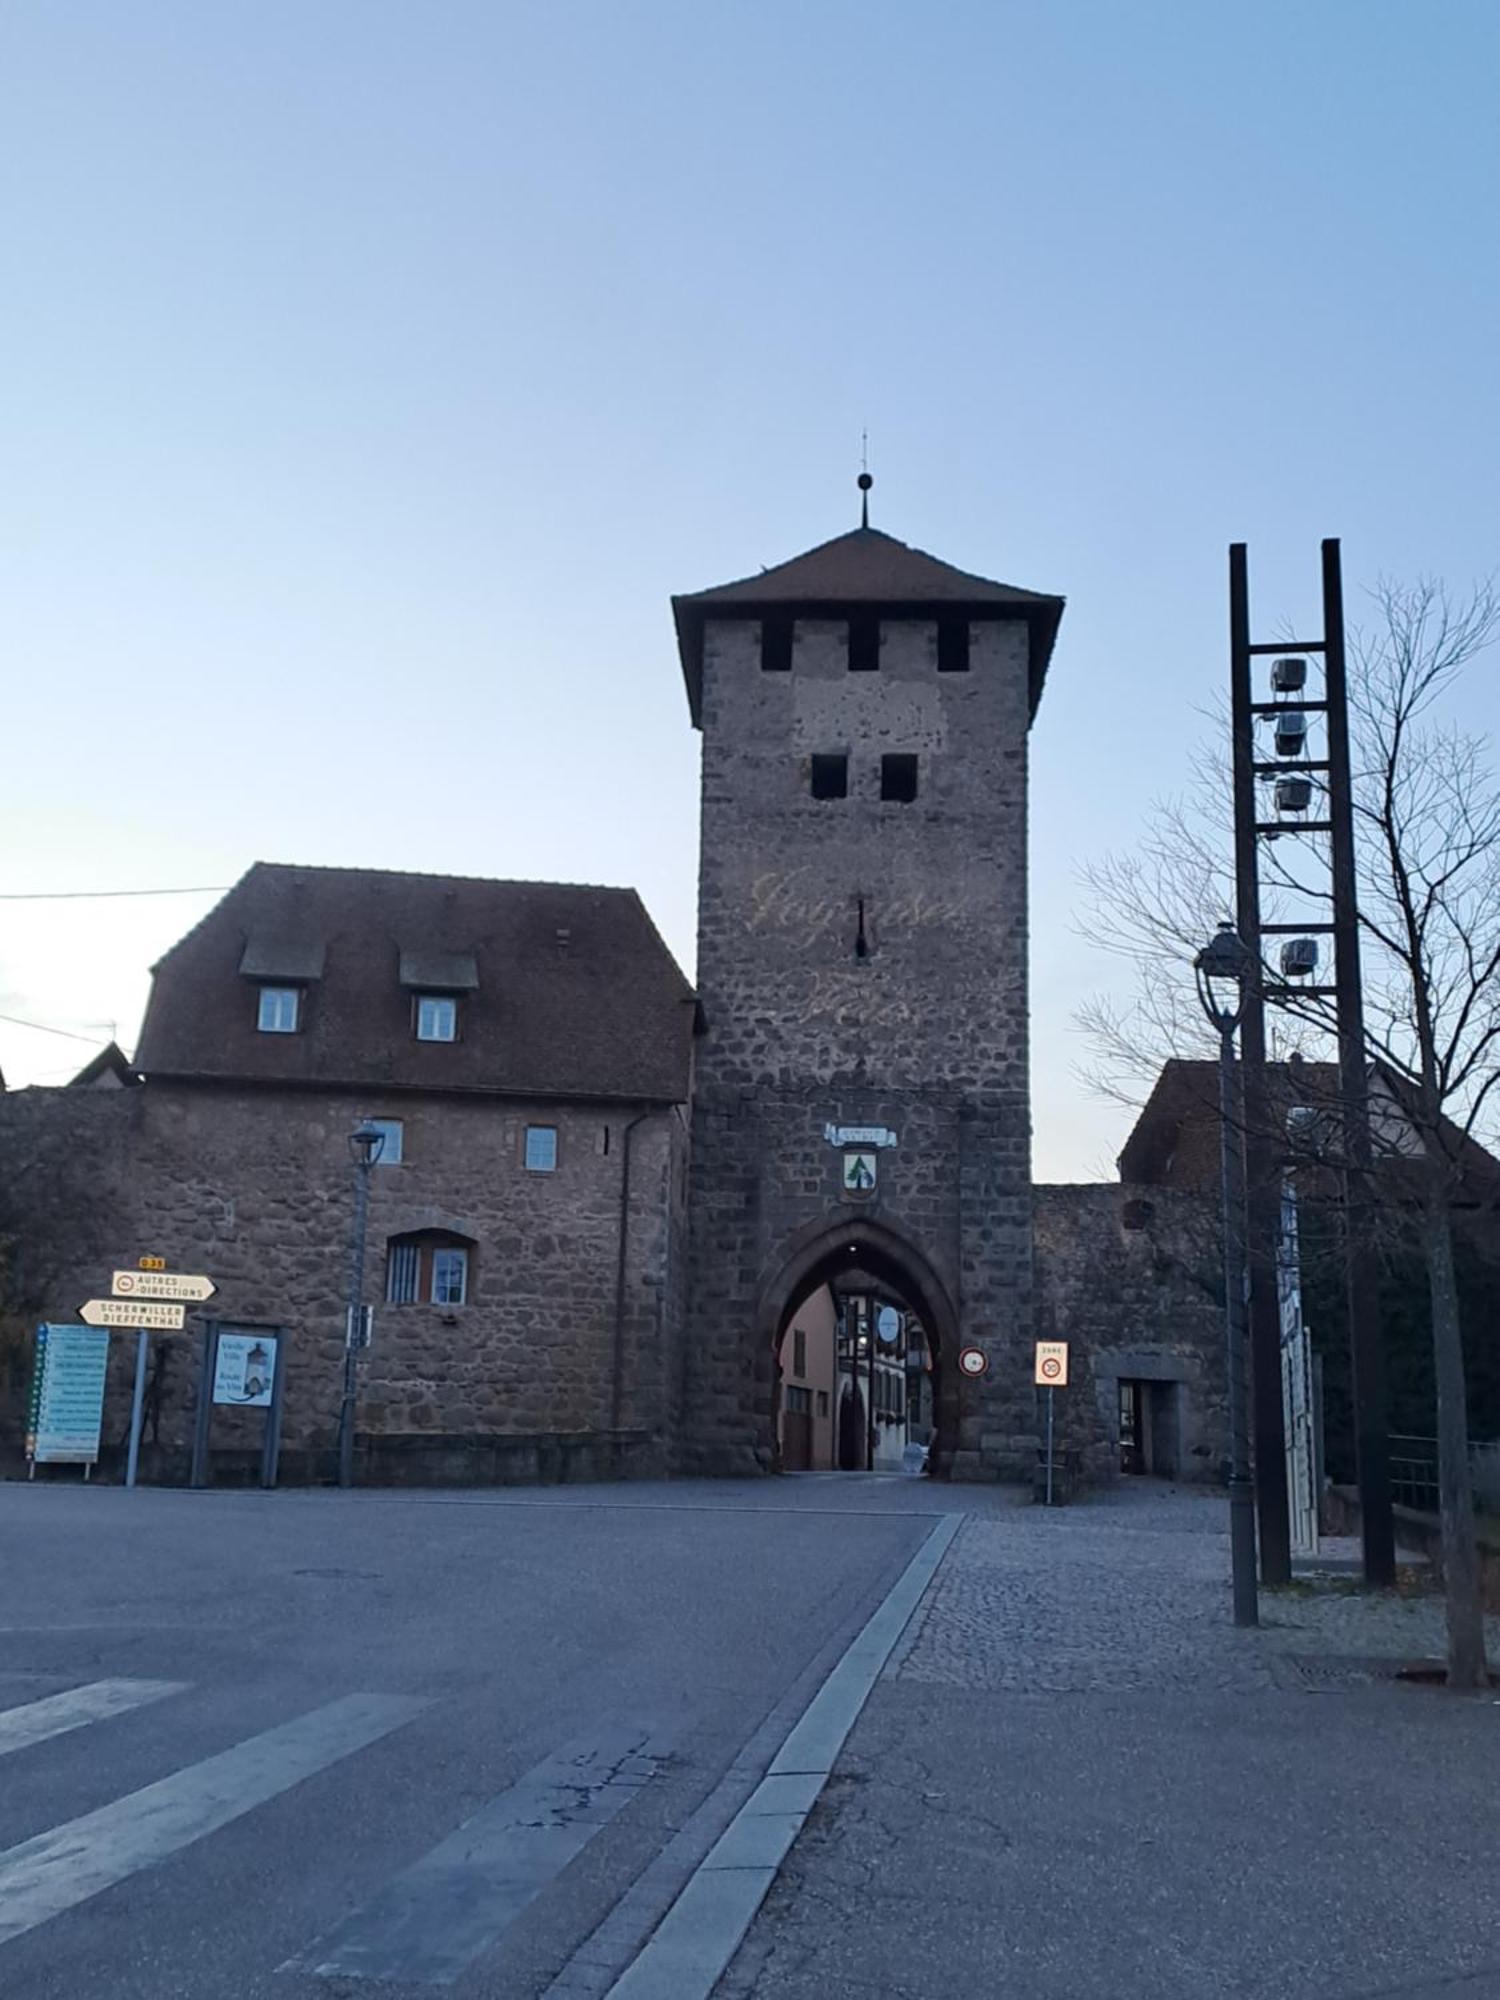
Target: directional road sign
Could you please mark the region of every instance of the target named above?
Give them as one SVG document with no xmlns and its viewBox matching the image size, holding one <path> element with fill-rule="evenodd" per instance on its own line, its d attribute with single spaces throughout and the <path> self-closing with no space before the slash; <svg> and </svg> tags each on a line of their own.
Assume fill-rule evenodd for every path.
<svg viewBox="0 0 1500 2000">
<path fill-rule="evenodd" d="M 206 1276 L 157 1271 L 117 1271 L 112 1274 L 111 1292 L 115 1297 L 201 1302 L 213 1296 L 217 1288 L 215 1282 Z"/>
<path fill-rule="evenodd" d="M 86 1302 L 80 1309 L 80 1318 L 87 1326 L 104 1327 L 145 1328 L 157 1331 L 180 1331 L 184 1328 L 186 1308 L 183 1304 L 124 1299 L 97 1299 Z"/>
</svg>

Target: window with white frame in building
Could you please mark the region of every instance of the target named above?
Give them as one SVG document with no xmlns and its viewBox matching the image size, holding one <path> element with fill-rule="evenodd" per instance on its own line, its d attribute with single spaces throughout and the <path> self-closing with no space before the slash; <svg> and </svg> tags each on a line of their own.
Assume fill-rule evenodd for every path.
<svg viewBox="0 0 1500 2000">
<path fill-rule="evenodd" d="M 456 1038 L 458 1002 L 453 996 L 437 994 L 417 994 L 414 1004 L 415 1032 L 417 1040 L 428 1042 L 453 1042 Z"/>
<path fill-rule="evenodd" d="M 558 1153 L 558 1134 L 556 1126 L 528 1125 L 525 1129 L 523 1158 L 525 1168 L 530 1172 L 549 1173 L 556 1170 Z"/>
<path fill-rule="evenodd" d="M 388 1305 L 431 1304 L 452 1307 L 467 1304 L 472 1273 L 472 1242 L 448 1232 L 428 1231 L 389 1238 L 387 1245 L 385 1298 Z"/>
<path fill-rule="evenodd" d="M 259 991 L 257 1026 L 261 1033 L 293 1034 L 299 1031 L 301 992 L 298 987 L 282 987 L 262 986 Z"/>
<path fill-rule="evenodd" d="M 403 1157 L 403 1120 L 376 1117 L 363 1120 L 365 1127 L 380 1132 L 382 1144 L 374 1153 L 372 1164 L 382 1166 L 401 1164 Z"/>
</svg>

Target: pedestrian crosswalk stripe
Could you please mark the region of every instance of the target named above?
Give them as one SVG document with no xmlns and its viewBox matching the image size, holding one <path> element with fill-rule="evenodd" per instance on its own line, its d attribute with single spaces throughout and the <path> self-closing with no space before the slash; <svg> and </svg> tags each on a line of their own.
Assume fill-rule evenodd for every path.
<svg viewBox="0 0 1500 2000">
<path fill-rule="evenodd" d="M 441 1984 L 453 1981 L 582 1850 L 595 1833 L 637 1795 L 655 1773 L 663 1744 L 643 1727 L 606 1727 L 545 1759 L 374 1896 L 321 1944 L 281 1968 L 332 1977 Z"/>
<path fill-rule="evenodd" d="M 0 1854 L 0 1944 L 12 1939 L 222 1827 L 343 1758 L 395 1730 L 430 1704 L 421 1698 L 354 1693 L 256 1736 Z"/>
<path fill-rule="evenodd" d="M 108 1718 L 182 1690 L 188 1683 L 166 1680 L 108 1679 L 90 1683 L 0 1712 L 0 1757 L 59 1735 Z"/>
</svg>

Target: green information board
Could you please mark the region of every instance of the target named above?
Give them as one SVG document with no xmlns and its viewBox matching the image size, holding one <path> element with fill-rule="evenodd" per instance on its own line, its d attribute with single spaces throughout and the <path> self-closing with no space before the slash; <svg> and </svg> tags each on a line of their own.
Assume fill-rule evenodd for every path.
<svg viewBox="0 0 1500 2000">
<path fill-rule="evenodd" d="M 78 1325 L 42 1325 L 37 1332 L 34 1372 L 28 1410 L 26 1446 L 28 1458 L 37 1463 L 95 1463 L 99 1453 L 109 1341 L 109 1331 Z"/>
</svg>

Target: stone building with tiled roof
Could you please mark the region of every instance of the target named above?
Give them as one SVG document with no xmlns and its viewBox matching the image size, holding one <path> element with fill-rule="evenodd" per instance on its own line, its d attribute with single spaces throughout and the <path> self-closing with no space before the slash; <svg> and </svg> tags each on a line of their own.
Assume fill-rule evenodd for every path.
<svg viewBox="0 0 1500 2000">
<path fill-rule="evenodd" d="M 284 1479 L 326 1479 L 334 1469 L 350 1298 L 374 1303 L 373 1336 L 357 1362 L 355 1473 L 362 1479 L 483 1480 L 675 1470 L 745 1471 L 782 1464 L 787 1415 L 819 1422 L 860 1463 L 888 1463 L 905 1369 L 936 1470 L 968 1477 L 1029 1477 L 1038 1443 L 1033 1337 L 1074 1340 L 1078 1373 L 1060 1431 L 1080 1468 L 1117 1462 L 1116 1379 L 1170 1384 L 1174 1466 L 1189 1477 L 1218 1469 L 1222 1369 L 1193 1196 L 1133 1203 L 1120 1189 L 1033 1189 L 1028 1071 L 1027 746 L 1064 605 L 1061 598 L 971 575 L 864 525 L 773 569 L 672 602 L 691 720 L 703 735 L 698 987 L 693 993 L 632 890 L 258 863 L 159 963 L 134 1063 L 109 1074 L 138 1088 L 0 1095 L 0 1156 L 25 1166 L 0 1184 L 0 1233 L 19 1243 L 29 1311 L 59 1319 L 147 1252 L 218 1285 L 191 1338 L 156 1342 L 148 1395 L 147 1476 L 184 1476 L 204 1369 L 196 1340 L 208 1321 L 280 1339 Z M 256 1410 L 214 1409 L 207 1451 L 220 1476 L 254 1468 L 265 1421 Z M 788 1372 L 808 1301 L 838 1312 L 836 1372 L 824 1386 Z M 352 1266 L 359 1127 L 378 1130 L 358 1284 Z M 129 1400 L 129 1342 L 114 1342 L 105 1441 L 117 1449 Z"/>
</svg>

